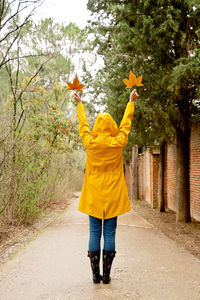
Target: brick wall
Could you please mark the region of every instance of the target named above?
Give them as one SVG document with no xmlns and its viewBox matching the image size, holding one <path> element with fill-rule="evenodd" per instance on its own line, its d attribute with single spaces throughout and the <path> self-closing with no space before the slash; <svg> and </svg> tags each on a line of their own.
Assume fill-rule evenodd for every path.
<svg viewBox="0 0 200 300">
<path fill-rule="evenodd" d="M 196 219 L 200 220 L 200 122 L 193 124 L 191 127 L 190 150 L 190 194 L 191 212 L 191 216 L 195 218 Z"/>
<path fill-rule="evenodd" d="M 200 122 L 192 124 L 191 128 L 190 145 L 190 200 L 191 216 L 196 219 L 200 221 Z M 165 198 L 167 205 L 167 207 L 175 211 L 176 211 L 176 140 L 174 140 L 174 143 L 168 145 L 166 149 L 165 173 Z"/>
<path fill-rule="evenodd" d="M 165 147 L 165 151 L 164 166 L 164 171 L 165 169 L 164 174 L 164 201 L 166 209 L 168 207 L 167 196 L 167 181 L 168 183 L 167 178 L 167 170 L 166 172 L 167 168 L 167 160 L 168 154 L 167 156 L 168 151 L 168 147 L 166 143 Z"/>
<path fill-rule="evenodd" d="M 145 185 L 144 197 L 145 201 L 146 201 L 151 204 L 152 191 L 151 180 L 151 175 L 152 161 L 152 157 L 151 153 L 150 148 L 146 148 L 148 149 L 144 152 L 144 157 L 145 163 L 144 161 L 145 169 L 145 174 L 144 187 Z"/>
<path fill-rule="evenodd" d="M 176 211 L 176 140 L 174 140 L 174 142 L 170 144 L 167 145 L 167 149 L 166 158 L 167 156 L 165 167 L 165 188 L 164 186 L 165 192 L 167 207 L 172 210 Z"/>
<path fill-rule="evenodd" d="M 144 200 L 143 185 L 144 187 L 143 182 L 144 173 L 143 170 L 143 160 L 144 154 L 139 154 L 138 159 L 138 195 L 140 200 Z"/>
<path fill-rule="evenodd" d="M 153 169 L 152 179 L 153 183 L 152 181 L 153 186 L 152 191 L 153 192 L 152 207 L 155 208 L 157 207 L 158 195 L 158 181 L 159 165 L 159 154 L 153 154 L 153 166 L 152 171 Z"/>
<path fill-rule="evenodd" d="M 151 152 L 149 148 L 138 156 L 138 189 L 139 199 L 144 200 L 150 203 L 154 209 L 157 205 L 158 180 L 159 160 L 159 155 Z M 191 215 L 195 220 L 200 220 L 200 122 L 192 124 L 191 128 L 190 149 L 190 199 Z M 174 142 L 170 144 L 166 145 L 165 152 L 165 158 L 164 189 L 164 193 L 165 207 L 170 209 L 176 212 L 176 158 L 177 160 L 176 151 L 176 139 Z"/>
<path fill-rule="evenodd" d="M 132 182 L 132 199 L 134 200 L 138 200 L 139 196 L 138 198 L 138 147 L 136 146 L 134 146 L 132 150 L 132 161 L 131 166 Z"/>
<path fill-rule="evenodd" d="M 159 159 L 159 154 L 157 153 L 152 153 L 151 149 L 147 148 L 143 153 L 138 155 L 138 173 L 137 171 L 138 177 L 138 195 L 140 200 L 144 200 L 148 202 L 151 206 L 154 209 L 157 205 L 157 197 L 158 181 Z"/>
<path fill-rule="evenodd" d="M 130 164 L 126 164 L 128 165 L 125 165 L 125 179 L 127 187 L 129 198 L 130 199 L 132 199 L 132 186 L 131 182 L 132 182 L 131 165 Z"/>
</svg>

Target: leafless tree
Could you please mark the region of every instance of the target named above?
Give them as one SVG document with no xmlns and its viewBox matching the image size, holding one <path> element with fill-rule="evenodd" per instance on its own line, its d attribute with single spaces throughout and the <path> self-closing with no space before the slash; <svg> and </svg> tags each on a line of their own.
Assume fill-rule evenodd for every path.
<svg viewBox="0 0 200 300">
<path fill-rule="evenodd" d="M 43 2 L 43 0 L 4 0 L 0 0 L 0 68 L 11 60 L 17 59 L 20 57 L 14 57 L 9 55 L 11 51 L 15 48 L 19 38 L 22 30 L 27 23 L 30 22 L 31 18 L 35 11 Z"/>
</svg>

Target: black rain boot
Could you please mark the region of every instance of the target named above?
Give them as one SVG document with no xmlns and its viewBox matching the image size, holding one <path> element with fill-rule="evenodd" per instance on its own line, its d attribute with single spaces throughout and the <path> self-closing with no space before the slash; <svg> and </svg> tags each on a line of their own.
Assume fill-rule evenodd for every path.
<svg viewBox="0 0 200 300">
<path fill-rule="evenodd" d="M 116 253 L 116 251 L 107 251 L 103 250 L 103 277 L 102 279 L 104 284 L 106 284 L 110 283 L 111 279 L 110 274 L 112 263 Z"/>
<path fill-rule="evenodd" d="M 88 251 L 88 256 L 90 259 L 91 267 L 93 275 L 93 283 L 100 283 L 100 282 L 102 278 L 102 276 L 100 274 L 99 261 L 100 263 L 100 251 Z"/>
</svg>

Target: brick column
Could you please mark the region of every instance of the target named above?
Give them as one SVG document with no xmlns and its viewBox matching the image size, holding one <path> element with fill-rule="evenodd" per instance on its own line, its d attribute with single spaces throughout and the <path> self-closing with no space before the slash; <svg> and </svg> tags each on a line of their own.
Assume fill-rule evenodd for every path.
<svg viewBox="0 0 200 300">
<path fill-rule="evenodd" d="M 152 154 L 153 158 L 153 168 L 152 168 L 153 170 L 152 174 L 153 188 L 152 206 L 152 208 L 157 208 L 158 196 L 158 182 L 159 166 L 159 155 L 158 153 L 154 153 Z"/>
<path fill-rule="evenodd" d="M 132 182 L 132 194 L 133 200 L 135 200 L 139 199 L 138 192 L 138 146 L 136 145 L 134 145 L 132 151 L 132 162 L 131 166 Z"/>
<path fill-rule="evenodd" d="M 144 199 L 143 196 L 143 159 L 144 155 L 143 154 L 139 154 L 138 157 L 138 181 L 137 179 L 138 185 L 138 198 L 139 200 L 143 200 Z"/>
<path fill-rule="evenodd" d="M 197 220 L 200 220 L 200 122 L 199 122 L 192 124 L 191 128 L 190 149 L 190 198 L 191 216 Z"/>
<path fill-rule="evenodd" d="M 132 179 L 131 164 L 126 164 L 125 167 L 125 179 L 127 187 L 129 198 L 131 201 L 132 199 Z"/>
<path fill-rule="evenodd" d="M 174 142 L 170 144 L 167 145 L 167 176 L 166 181 L 167 187 L 167 204 L 169 209 L 176 211 L 176 161 L 177 157 L 176 152 L 176 140 L 174 140 Z"/>
<path fill-rule="evenodd" d="M 144 154 L 145 158 L 145 193 L 145 197 L 144 197 L 147 202 L 150 203 L 151 203 L 151 175 L 150 177 L 151 173 L 151 157 L 150 148 L 147 148 L 147 149 Z"/>
</svg>

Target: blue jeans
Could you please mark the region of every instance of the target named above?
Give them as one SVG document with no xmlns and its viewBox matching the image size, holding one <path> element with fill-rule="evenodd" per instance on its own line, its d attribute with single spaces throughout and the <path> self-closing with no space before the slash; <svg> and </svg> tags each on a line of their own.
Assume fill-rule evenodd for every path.
<svg viewBox="0 0 200 300">
<path fill-rule="evenodd" d="M 100 246 L 102 231 L 102 223 L 103 221 L 103 226 L 104 246 L 104 250 L 109 251 L 115 251 L 115 239 L 117 224 L 117 217 L 112 218 L 103 220 L 90 216 L 89 217 L 89 226 L 90 230 L 89 247 L 89 251 L 100 251 L 101 247 Z"/>
</svg>

